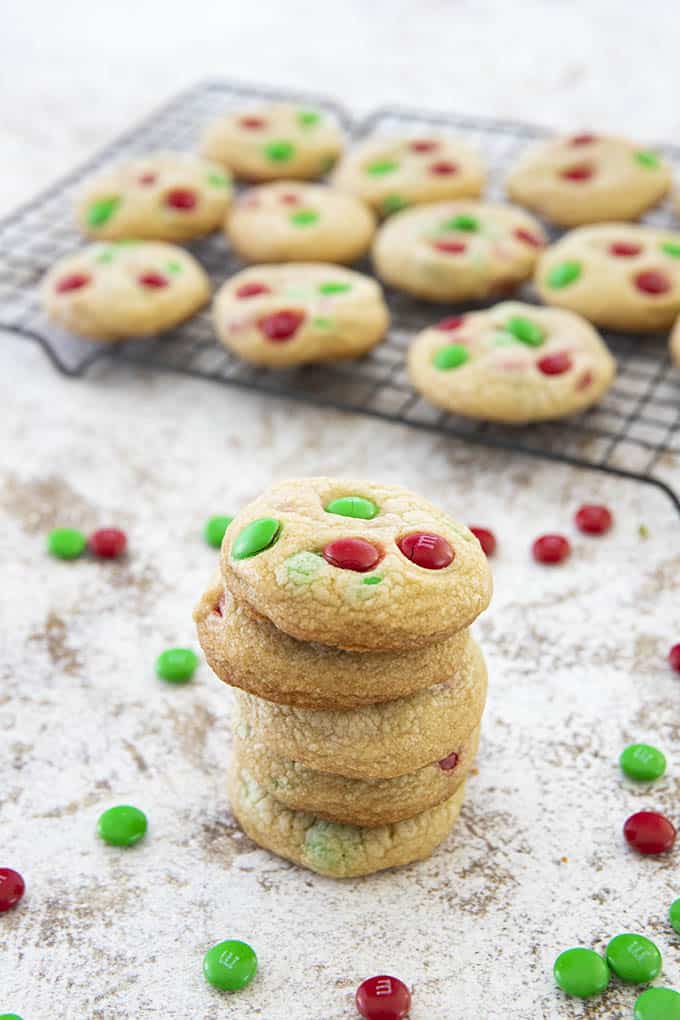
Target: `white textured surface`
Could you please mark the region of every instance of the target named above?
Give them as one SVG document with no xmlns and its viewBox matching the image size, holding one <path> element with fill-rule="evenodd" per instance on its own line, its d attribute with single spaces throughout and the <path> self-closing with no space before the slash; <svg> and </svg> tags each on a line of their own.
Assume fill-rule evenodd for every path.
<svg viewBox="0 0 680 1020">
<path fill-rule="evenodd" d="M 636 858 L 622 846 L 622 819 L 642 805 L 678 811 L 677 681 L 663 660 L 677 634 L 680 551 L 676 519 L 666 498 L 652 489 L 558 466 L 493 454 L 420 433 L 190 381 L 104 369 L 81 383 L 58 378 L 34 348 L 3 335 L 0 351 L 0 406 L 4 407 L 0 503 L 4 647 L 0 697 L 1 861 L 25 874 L 29 890 L 20 908 L 0 917 L 0 1007 L 30 1020 L 116 1020 L 120 1017 L 213 1020 L 350 1020 L 354 987 L 365 975 L 386 970 L 415 985 L 412 1020 L 523 1020 L 630 1017 L 635 992 L 620 986 L 586 1008 L 555 993 L 549 971 L 557 951 L 575 942 L 599 946 L 621 929 L 655 934 L 665 958 L 663 982 L 680 988 L 678 945 L 663 917 L 678 890 L 673 861 Z M 194 641 L 189 611 L 215 559 L 199 538 L 204 516 L 239 506 L 275 477 L 321 472 L 372 476 L 413 486 L 465 521 L 490 524 L 500 537 L 496 599 L 476 630 L 490 661 L 491 693 L 476 776 L 471 780 L 462 820 L 444 849 L 427 863 L 371 879 L 339 884 L 305 874 L 253 847 L 234 827 L 225 804 L 223 776 L 228 755 L 227 694 L 204 666 L 187 688 L 164 687 L 153 676 L 153 659 L 164 645 Z M 394 101 L 569 124 L 624 128 L 644 136 L 672 138 L 677 131 L 675 5 L 657 3 L 652 12 L 611 2 L 500 4 L 310 4 L 123 3 L 115 5 L 19 3 L 3 24 L 1 110 L 2 207 L 27 196 L 183 83 L 211 74 L 320 89 L 357 108 Z M 113 521 L 130 530 L 128 564 L 62 563 L 44 556 L 44 532 L 57 522 L 92 527 Z M 570 530 L 570 513 L 583 499 L 602 499 L 616 509 L 618 526 L 606 540 L 575 539 L 573 559 L 561 569 L 539 568 L 528 558 L 529 541 L 543 529 Z M 206 947 L 229 935 L 249 940 L 260 954 L 260 975 L 238 998 L 225 998 L 204 985 L 199 966 Z M 147 810 L 149 838 L 129 853 L 105 847 L 92 834 L 101 809 L 127 800 Z M 615 758 L 633 738 L 659 743 L 669 754 L 669 775 L 647 792 L 621 780 Z"/>
</svg>

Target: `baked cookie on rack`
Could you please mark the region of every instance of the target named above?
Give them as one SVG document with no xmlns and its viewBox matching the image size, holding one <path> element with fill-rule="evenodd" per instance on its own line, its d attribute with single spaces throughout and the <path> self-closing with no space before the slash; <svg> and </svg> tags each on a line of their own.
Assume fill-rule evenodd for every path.
<svg viewBox="0 0 680 1020">
<path fill-rule="evenodd" d="M 335 265 L 314 263 L 289 263 L 280 265 L 262 265 L 249 268 L 229 278 L 216 294 L 213 310 L 215 328 L 220 341 L 243 359 L 257 364 L 280 367 L 358 357 L 368 352 L 385 336 L 389 323 L 389 313 L 379 285 L 367 276 Z"/>
<path fill-rule="evenodd" d="M 365 204 L 352 196 L 323 185 L 286 181 L 267 184 L 248 190 L 239 197 L 226 223 L 227 236 L 236 252 L 245 260 L 259 263 L 291 261 L 296 262 L 306 261 L 340 263 L 353 262 L 367 251 L 375 231 L 375 218 Z"/>
<path fill-rule="evenodd" d="M 670 336 L 669 347 L 672 360 L 680 368 L 680 318 L 677 319 Z"/>
<path fill-rule="evenodd" d="M 184 241 L 202 236 L 221 228 L 231 200 L 232 187 L 230 174 L 222 166 L 190 153 L 174 152 L 158 152 L 147 156 L 130 159 L 90 180 L 83 189 L 77 204 L 77 219 L 82 232 L 94 238 L 114 240 L 137 239 Z"/>
<path fill-rule="evenodd" d="M 627 223 L 609 223 L 573 229 L 542 255 L 536 270 L 535 283 L 540 296 L 546 303 L 575 311 L 599 326 L 626 332 L 653 332 L 670 328 L 680 312 L 680 233 Z"/>
<path fill-rule="evenodd" d="M 462 141 L 435 135 L 406 138 L 370 138 L 346 154 L 333 173 L 332 182 L 337 188 L 355 195 L 368 204 L 381 215 L 389 215 L 410 205 L 482 195 L 485 183 L 485 169 L 479 154 Z"/>
<path fill-rule="evenodd" d="M 441 641 L 398 652 L 350 652 L 313 642 L 303 642 L 291 637 L 232 595 L 218 574 L 203 595 L 194 613 L 200 643 L 209 665 L 222 681 L 270 701 L 307 708 L 330 709 L 351 708 L 393 700 L 449 679 L 468 642 L 469 633 L 466 628 Z M 301 555 L 297 562 L 302 580 L 315 561 Z"/>
<path fill-rule="evenodd" d="M 669 165 L 654 151 L 619 137 L 582 133 L 540 142 L 526 152 L 511 171 L 506 182 L 507 193 L 512 200 L 533 210 L 553 223 L 568 227 L 610 220 L 633 220 L 662 199 L 671 186 L 671 171 Z"/>
<path fill-rule="evenodd" d="M 240 511 L 225 534 L 221 552 L 222 580 L 233 595 L 292 637 L 356 651 L 408 649 L 441 640 L 469 626 L 489 604 L 492 586 L 488 562 L 477 539 L 463 526 L 425 500 L 399 486 L 324 478 L 309 478 L 278 483 Z"/>
<path fill-rule="evenodd" d="M 240 178 L 253 181 L 267 181 L 279 179 L 306 179 L 318 177 L 327 172 L 335 163 L 343 148 L 342 136 L 335 117 L 328 112 L 301 105 L 277 102 L 234 110 L 214 121 L 206 129 L 201 146 L 204 155 L 226 165 Z"/>
<path fill-rule="evenodd" d="M 461 201 L 423 205 L 396 214 L 379 228 L 373 246 L 373 259 L 377 273 L 386 283 L 424 299 L 436 302 L 457 302 L 499 296 L 513 290 L 531 275 L 539 252 L 545 244 L 545 235 L 537 221 L 524 211 L 510 206 Z"/>
<path fill-rule="evenodd" d="M 485 310 L 447 318 L 418 334 L 408 352 L 408 371 L 414 387 L 430 402 L 453 413 L 482 420 L 521 424 L 564 417 L 581 411 L 597 402 L 612 383 L 616 369 L 615 361 L 595 329 L 580 316 L 562 309 L 550 309 L 514 302 L 506 302 Z"/>
<path fill-rule="evenodd" d="M 260 845 L 283 857 L 322 875 L 335 878 L 355 877 L 406 864 L 428 857 L 447 836 L 461 809 L 465 786 L 463 782 L 449 799 L 421 813 L 397 823 L 373 828 L 337 824 L 304 812 L 291 810 L 269 795 L 246 767 L 241 767 L 235 758 L 229 772 L 228 791 L 233 813 L 244 831 Z"/>
<path fill-rule="evenodd" d="M 95 243 L 61 259 L 49 270 L 42 283 L 43 305 L 48 318 L 65 329 L 87 339 L 112 341 L 153 335 L 172 328 L 193 315 L 208 301 L 211 286 L 207 275 L 195 258 L 182 248 L 162 242 L 126 242 Z"/>
</svg>

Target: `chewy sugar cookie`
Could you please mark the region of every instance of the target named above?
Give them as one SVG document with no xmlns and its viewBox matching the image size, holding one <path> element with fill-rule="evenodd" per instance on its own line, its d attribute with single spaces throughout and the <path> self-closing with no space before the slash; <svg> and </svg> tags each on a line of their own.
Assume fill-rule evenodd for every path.
<svg viewBox="0 0 680 1020">
<path fill-rule="evenodd" d="M 201 148 L 204 155 L 221 163 L 232 169 L 236 176 L 253 181 L 267 181 L 286 178 L 315 178 L 325 173 L 334 165 L 343 148 L 342 137 L 335 118 L 327 112 L 304 106 L 287 103 L 271 103 L 260 107 L 236 110 L 218 119 L 209 125 L 204 135 Z"/>
<path fill-rule="evenodd" d="M 258 262 L 308 261 L 342 263 L 354 261 L 367 251 L 375 230 L 375 218 L 368 208 L 356 198 L 323 185 L 287 181 L 267 184 L 249 190 L 239 198 L 227 221 L 226 232 L 235 251 L 247 261 Z"/>
<path fill-rule="evenodd" d="M 377 273 L 388 284 L 430 301 L 451 302 L 481 299 L 511 291 L 532 274 L 538 252 L 545 244 L 545 236 L 537 221 L 523 211 L 509 206 L 463 201 L 423 205 L 394 215 L 377 232 L 373 247 L 373 259 Z"/>
<path fill-rule="evenodd" d="M 540 296 L 546 303 L 570 309 L 584 316 L 597 325 L 621 331 L 652 332 L 669 328 L 680 312 L 680 233 L 624 223 L 610 223 L 574 229 L 543 253 L 536 270 L 535 283 Z"/>
<path fill-rule="evenodd" d="M 526 152 L 509 174 L 506 184 L 507 193 L 515 201 L 535 211 L 550 221 L 565 226 L 575 226 L 609 220 L 633 220 L 656 203 L 670 190 L 671 172 L 667 163 L 656 153 L 622 138 L 583 133 L 539 143 Z"/>
<path fill-rule="evenodd" d="M 203 595 L 194 613 L 200 643 L 209 665 L 221 680 L 270 701 L 308 708 L 350 708 L 393 700 L 449 679 L 467 644 L 469 631 L 462 630 L 440 642 L 398 652 L 350 652 L 313 642 L 301 642 L 280 631 L 267 619 L 253 612 L 246 603 L 234 598 L 218 575 Z"/>
<path fill-rule="evenodd" d="M 409 375 L 414 386 L 428 401 L 451 412 L 478 419 L 518 424 L 563 417 L 581 411 L 595 403 L 610 386 L 616 371 L 615 360 L 593 327 L 580 316 L 562 309 L 546 309 L 515 302 L 504 302 L 490 309 L 448 318 L 418 334 L 410 348 L 408 358 Z"/>
<path fill-rule="evenodd" d="M 208 277 L 198 262 L 185 250 L 166 242 L 128 242 L 95 243 L 59 260 L 47 274 L 42 283 L 43 304 L 48 318 L 64 328 L 85 338 L 110 341 L 151 335 L 170 329 L 194 314 L 209 299 L 210 287 Z"/>
<path fill-rule="evenodd" d="M 394 701 L 346 710 L 326 710 L 306 709 L 273 703 L 239 690 L 234 691 L 233 729 L 239 738 L 265 745 L 272 755 L 297 761 L 311 769 L 356 779 L 386 779 L 409 773 L 438 761 L 457 750 L 480 721 L 485 705 L 487 678 L 483 655 L 471 638 L 447 682 Z"/>
<path fill-rule="evenodd" d="M 77 216 L 81 231 L 94 238 L 111 240 L 136 239 L 184 241 L 207 234 L 221 227 L 232 196 L 231 177 L 222 166 L 190 153 L 160 152 L 125 162 L 89 181 L 83 190 L 77 204 Z"/>
<path fill-rule="evenodd" d="M 446 837 L 460 812 L 464 796 L 464 784 L 446 801 L 417 815 L 394 824 L 371 828 L 333 823 L 303 812 L 291 810 L 270 796 L 249 771 L 234 761 L 230 770 L 228 782 L 229 797 L 235 817 L 248 836 L 264 848 L 320 874 L 335 878 L 355 877 L 406 864 L 428 857 Z"/>
<path fill-rule="evenodd" d="M 436 136 L 413 138 L 392 138 L 370 139 L 347 154 L 334 171 L 332 181 L 336 187 L 353 194 L 371 206 L 381 215 L 387 215 L 411 205 L 481 195 L 485 182 L 485 169 L 477 152 L 455 139 Z"/>
<path fill-rule="evenodd" d="M 399 486 L 321 478 L 309 478 L 278 483 L 239 512 L 225 534 L 221 552 L 222 578 L 232 594 L 289 635 L 303 641 L 314 641 L 350 650 L 399 650 L 439 641 L 468 626 L 487 607 L 491 596 L 491 578 L 487 559 L 473 533 L 432 504 Z"/>
<path fill-rule="evenodd" d="M 383 338 L 389 324 L 389 314 L 379 285 L 367 276 L 335 265 L 310 263 L 289 263 L 282 265 L 255 266 L 238 273 L 226 281 L 215 297 L 213 315 L 216 332 L 222 343 L 245 360 L 258 364 L 279 367 L 362 356 Z"/>
<path fill-rule="evenodd" d="M 480 731 L 478 727 L 443 759 L 410 773 L 387 779 L 352 779 L 314 770 L 292 760 L 273 756 L 267 747 L 252 741 L 235 740 L 235 754 L 240 766 L 245 766 L 264 790 L 282 804 L 293 810 L 308 812 L 328 821 L 367 827 L 373 827 L 397 822 L 431 808 L 452 796 L 464 781 L 472 765 L 478 748 Z"/>
<path fill-rule="evenodd" d="M 680 367 L 680 317 L 676 322 L 671 333 L 669 345 L 671 357 L 675 364 Z"/>
</svg>

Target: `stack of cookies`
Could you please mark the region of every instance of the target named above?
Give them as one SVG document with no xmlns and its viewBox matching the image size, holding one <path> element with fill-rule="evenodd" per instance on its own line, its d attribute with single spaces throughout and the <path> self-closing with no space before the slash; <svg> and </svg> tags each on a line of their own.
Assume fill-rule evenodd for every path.
<svg viewBox="0 0 680 1020">
<path fill-rule="evenodd" d="M 228 528 L 222 546 L 220 572 L 202 598 L 194 614 L 206 659 L 221 680 L 235 687 L 234 754 L 228 782 L 232 808 L 243 829 L 262 846 L 322 874 L 337 877 L 359 876 L 426 857 L 446 837 L 461 808 L 466 777 L 476 752 L 486 693 L 486 673 L 483 656 L 466 629 L 489 604 L 492 583 L 486 558 L 475 536 L 440 510 L 401 487 L 318 478 L 280 482 L 241 511 Z"/>
</svg>

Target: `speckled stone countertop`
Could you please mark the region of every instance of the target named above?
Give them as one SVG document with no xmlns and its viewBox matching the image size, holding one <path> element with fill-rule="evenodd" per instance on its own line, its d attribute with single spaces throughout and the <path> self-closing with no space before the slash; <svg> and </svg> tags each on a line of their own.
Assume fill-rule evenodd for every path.
<svg viewBox="0 0 680 1020">
<path fill-rule="evenodd" d="M 0 1008 L 29 1020 L 188 1020 L 352 1020 L 355 985 L 371 973 L 392 972 L 413 986 L 412 1020 L 546 1020 L 632 1017 L 635 990 L 613 983 L 607 995 L 586 1005 L 557 993 L 550 972 L 556 952 L 576 943 L 600 948 L 619 931 L 641 931 L 655 938 L 665 958 L 660 982 L 680 989 L 680 942 L 664 919 L 679 890 L 677 858 L 641 859 L 624 847 L 623 819 L 642 806 L 678 813 L 678 679 L 664 662 L 669 645 L 680 638 L 680 545 L 676 512 L 662 493 L 634 483 L 534 460 L 498 454 L 428 434 L 188 380 L 103 366 L 80 382 L 57 376 L 34 346 L 3 334 L 0 346 L 0 399 L 3 410 L 0 492 L 3 624 L 0 702 L 0 863 L 22 871 L 29 888 L 19 908 L 0 916 Z M 488 658 L 491 690 L 479 756 L 460 822 L 443 848 L 425 863 L 363 880 L 335 882 L 306 873 L 256 848 L 235 826 L 225 797 L 229 694 L 203 664 L 187 687 L 164 686 L 153 674 L 154 657 L 165 645 L 196 644 L 190 611 L 216 559 L 200 538 L 205 516 L 237 508 L 275 478 L 313 473 L 363 475 L 410 485 L 466 522 L 491 525 L 499 537 L 494 604 L 474 628 Z M 17 5 L 2 42 L 3 207 L 9 208 L 184 83 L 213 73 L 335 93 L 358 111 L 388 100 L 514 116 L 556 125 L 587 124 L 670 138 L 680 125 L 674 93 L 673 5 L 661 3 L 639 26 L 615 3 L 526 4 L 346 3 L 335 11 L 310 3 L 239 5 L 120 2 L 103 20 L 84 1 L 65 5 L 56 20 L 46 2 Z M 128 530 L 131 554 L 123 564 L 51 561 L 44 552 L 45 531 L 58 523 L 92 528 L 111 522 Z M 261 971 L 249 989 L 231 998 L 208 988 L 201 975 L 201 956 L 215 941 L 242 937 L 257 949 Z M 150 816 L 148 839 L 127 853 L 104 845 L 95 836 L 96 818 L 107 806 L 134 802 Z M 618 773 L 617 754 L 633 739 L 654 742 L 668 753 L 669 773 L 651 788 L 638 789 Z M 599 541 L 574 534 L 570 515 L 582 500 L 604 501 L 616 512 L 616 529 Z M 543 530 L 563 530 L 574 539 L 573 558 L 561 568 L 540 568 L 529 557 L 530 541 Z"/>
</svg>

